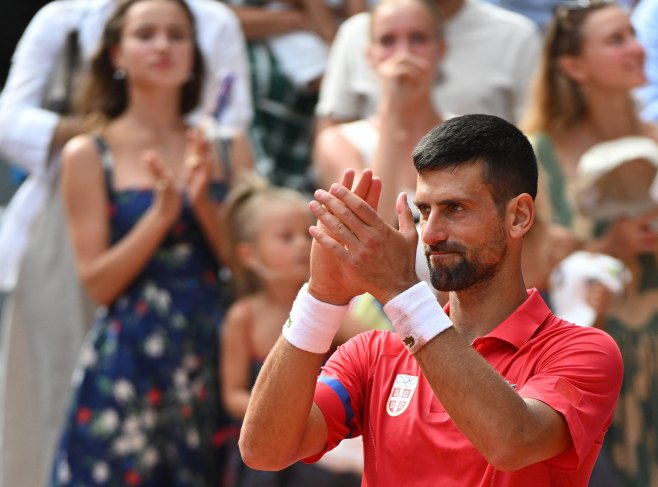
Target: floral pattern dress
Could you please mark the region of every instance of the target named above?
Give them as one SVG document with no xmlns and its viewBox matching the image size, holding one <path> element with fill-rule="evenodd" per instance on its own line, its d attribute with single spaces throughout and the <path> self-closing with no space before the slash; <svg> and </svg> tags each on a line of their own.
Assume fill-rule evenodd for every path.
<svg viewBox="0 0 658 487">
<path fill-rule="evenodd" d="M 114 303 L 99 310 L 92 330 L 81 351 L 78 366 L 73 378 L 74 393 L 71 407 L 55 457 L 51 478 L 51 486 L 220 486 L 224 475 L 226 438 L 230 434 L 227 417 L 220 402 L 218 375 L 218 332 L 229 300 L 219 280 L 219 266 L 189 206 L 185 204 L 180 218 L 141 273 Z M 105 144 L 99 143 L 104 162 L 108 189 L 112 242 L 116 242 L 128 233 L 152 203 L 154 193 L 149 189 L 131 189 L 116 191 L 112 189 L 111 159 Z M 224 192 L 216 182 L 210 187 L 215 197 L 220 198 Z"/>
</svg>

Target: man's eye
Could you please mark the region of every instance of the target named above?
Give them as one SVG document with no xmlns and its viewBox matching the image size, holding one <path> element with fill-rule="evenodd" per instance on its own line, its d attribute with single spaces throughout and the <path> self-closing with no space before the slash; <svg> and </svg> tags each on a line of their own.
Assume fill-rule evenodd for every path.
<svg viewBox="0 0 658 487">
<path fill-rule="evenodd" d="M 415 205 L 418 209 L 420 213 L 428 213 L 429 211 L 429 207 L 425 205 L 415 203 Z"/>
</svg>

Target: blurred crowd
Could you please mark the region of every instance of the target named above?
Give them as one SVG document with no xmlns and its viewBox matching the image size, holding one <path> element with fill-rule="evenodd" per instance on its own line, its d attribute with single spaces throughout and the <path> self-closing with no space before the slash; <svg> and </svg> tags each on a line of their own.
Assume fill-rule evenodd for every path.
<svg viewBox="0 0 658 487">
<path fill-rule="evenodd" d="M 579 325 L 600 327 L 613 337 L 623 354 L 624 379 L 617 409 L 589 485 L 658 487 L 658 0 L 55 0 L 37 11 L 18 42 L 0 98 L 0 154 L 13 196 L 0 215 L 0 486 L 121 485 L 360 486 L 362 462 L 358 440 L 345 442 L 314 465 L 299 463 L 277 473 L 250 470 L 240 459 L 236 441 L 255 378 L 309 273 L 311 214 L 307 205 L 315 188 L 328 189 L 348 169 L 370 169 L 383 180 L 379 213 L 395 227 L 397 194 L 407 192 L 412 203 L 417 178 L 410 154 L 429 129 L 456 115 L 481 113 L 499 116 L 521 127 L 535 149 L 540 173 L 534 226 L 526 237 L 522 262 L 526 287 L 537 287 L 557 315 Z M 366 294 L 353 301 L 334 346 L 365 330 L 390 326 L 378 303 Z M 421 247 L 416 267 L 420 279 L 430 280 Z"/>
</svg>

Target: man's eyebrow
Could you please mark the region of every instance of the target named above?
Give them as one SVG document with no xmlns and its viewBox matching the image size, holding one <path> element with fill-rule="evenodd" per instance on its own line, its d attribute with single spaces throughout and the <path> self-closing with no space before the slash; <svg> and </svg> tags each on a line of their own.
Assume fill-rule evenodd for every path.
<svg viewBox="0 0 658 487">
<path fill-rule="evenodd" d="M 450 198 L 446 198 L 434 201 L 431 203 L 437 206 L 443 206 L 453 204 L 462 204 L 466 202 L 471 200 L 467 198 L 460 198 L 452 197 Z M 424 206 L 429 206 L 431 204 L 421 199 L 414 199 L 414 203 L 417 207 Z"/>
<path fill-rule="evenodd" d="M 418 208 L 425 207 L 429 207 L 430 205 L 428 202 L 422 199 L 415 199 L 414 197 L 413 204 Z"/>
</svg>

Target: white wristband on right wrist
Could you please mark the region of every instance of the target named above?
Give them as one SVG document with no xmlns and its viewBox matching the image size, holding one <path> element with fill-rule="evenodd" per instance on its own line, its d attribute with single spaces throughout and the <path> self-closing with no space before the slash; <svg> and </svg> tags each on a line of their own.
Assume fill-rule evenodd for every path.
<svg viewBox="0 0 658 487">
<path fill-rule="evenodd" d="M 452 323 L 444 311 L 426 282 L 421 281 L 397 296 L 384 305 L 384 311 L 392 323 L 395 330 L 400 336 L 409 352 L 414 354 L 433 338 L 452 326 Z"/>
</svg>

